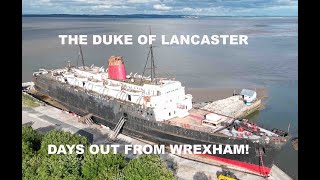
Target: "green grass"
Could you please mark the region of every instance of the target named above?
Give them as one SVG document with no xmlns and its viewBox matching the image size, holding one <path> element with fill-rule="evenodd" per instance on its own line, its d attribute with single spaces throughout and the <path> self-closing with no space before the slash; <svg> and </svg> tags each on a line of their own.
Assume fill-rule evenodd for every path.
<svg viewBox="0 0 320 180">
<path fill-rule="evenodd" d="M 34 108 L 40 106 L 40 104 L 38 103 L 32 98 L 30 96 L 23 93 L 22 94 L 22 105 L 23 107 L 27 107 Z"/>
</svg>

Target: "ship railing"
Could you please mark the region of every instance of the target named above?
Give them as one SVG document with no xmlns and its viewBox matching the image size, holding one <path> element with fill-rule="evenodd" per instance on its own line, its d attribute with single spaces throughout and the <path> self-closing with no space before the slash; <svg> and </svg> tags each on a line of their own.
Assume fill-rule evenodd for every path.
<svg viewBox="0 0 320 180">
<path fill-rule="evenodd" d="M 33 76 L 36 76 L 40 74 L 46 74 L 49 72 L 45 69 L 39 69 L 39 71 L 33 73 Z"/>
</svg>

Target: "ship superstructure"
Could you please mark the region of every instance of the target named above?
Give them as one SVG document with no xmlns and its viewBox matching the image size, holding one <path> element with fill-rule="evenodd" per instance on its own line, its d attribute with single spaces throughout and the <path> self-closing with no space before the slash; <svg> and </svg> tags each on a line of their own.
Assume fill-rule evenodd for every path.
<svg viewBox="0 0 320 180">
<path fill-rule="evenodd" d="M 146 77 L 141 75 L 130 73 L 130 75 L 121 75 L 125 72 L 123 64 L 123 58 L 120 56 L 111 56 L 109 60 L 109 64 L 117 64 L 118 67 L 114 67 L 117 65 L 112 65 L 112 71 L 108 68 L 94 66 L 83 68 L 83 66 L 78 68 L 74 67 L 67 67 L 63 69 L 57 69 L 48 71 L 46 70 L 34 73 L 34 75 L 40 74 L 47 74 L 46 76 L 63 83 L 67 83 L 74 87 L 80 88 L 85 90 L 94 92 L 100 95 L 114 98 L 127 103 L 131 103 L 139 106 L 141 116 L 149 120 L 162 121 L 168 120 L 177 117 L 184 117 L 190 114 L 188 112 L 192 107 L 192 95 L 188 94 L 185 94 L 185 87 L 183 87 L 179 81 L 167 79 L 159 79 L 152 81 L 150 77 Z"/>
</svg>

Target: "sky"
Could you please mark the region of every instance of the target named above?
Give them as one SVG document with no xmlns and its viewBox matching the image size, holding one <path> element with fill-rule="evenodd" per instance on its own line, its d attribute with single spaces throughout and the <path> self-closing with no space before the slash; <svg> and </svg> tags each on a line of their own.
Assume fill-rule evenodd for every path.
<svg viewBox="0 0 320 180">
<path fill-rule="evenodd" d="M 152 14 L 175 15 L 198 15 L 221 16 L 298 16 L 298 0 L 22 0 L 22 14 L 90 14 L 94 15 L 109 14 L 114 15 L 137 14 Z"/>
</svg>

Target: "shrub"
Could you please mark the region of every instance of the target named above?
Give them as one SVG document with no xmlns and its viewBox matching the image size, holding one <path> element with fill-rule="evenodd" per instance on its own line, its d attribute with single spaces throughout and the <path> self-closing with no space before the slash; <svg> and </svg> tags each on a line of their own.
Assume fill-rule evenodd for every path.
<svg viewBox="0 0 320 180">
<path fill-rule="evenodd" d="M 156 155 L 141 155 L 141 156 L 135 159 L 131 160 L 125 168 L 124 171 L 125 179 L 134 180 L 138 179 L 151 180 L 165 180 L 176 179 L 173 174 L 166 166 L 165 162 L 161 160 L 160 156 Z"/>
</svg>

